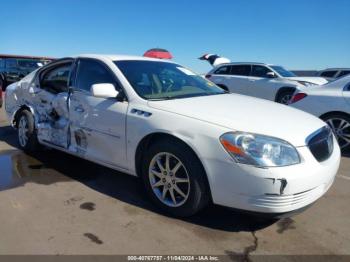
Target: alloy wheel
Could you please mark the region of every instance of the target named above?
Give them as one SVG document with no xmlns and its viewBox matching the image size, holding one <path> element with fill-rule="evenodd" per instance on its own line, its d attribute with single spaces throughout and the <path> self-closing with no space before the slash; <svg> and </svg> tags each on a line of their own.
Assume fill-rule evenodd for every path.
<svg viewBox="0 0 350 262">
<path fill-rule="evenodd" d="M 149 181 L 152 188 L 153 192 L 162 203 L 168 206 L 173 207 L 178 207 L 183 205 L 187 200 L 189 196 L 190 190 L 190 181 L 188 173 L 183 163 L 174 155 L 170 153 L 166 152 L 161 152 L 154 156 L 150 163 L 149 170 Z"/>
<path fill-rule="evenodd" d="M 287 94 L 285 95 L 281 98 L 280 103 L 283 104 L 288 105 L 292 98 L 292 95 L 291 94 Z"/>
<path fill-rule="evenodd" d="M 347 120 L 340 118 L 331 118 L 327 120 L 326 121 L 326 122 L 332 129 L 338 141 L 339 145 L 342 149 L 345 148 L 350 145 L 350 124 Z"/>
<path fill-rule="evenodd" d="M 28 141 L 28 135 L 29 127 L 27 119 L 25 116 L 22 116 L 20 119 L 18 126 L 18 136 L 19 142 L 22 147 L 25 147 Z"/>
</svg>

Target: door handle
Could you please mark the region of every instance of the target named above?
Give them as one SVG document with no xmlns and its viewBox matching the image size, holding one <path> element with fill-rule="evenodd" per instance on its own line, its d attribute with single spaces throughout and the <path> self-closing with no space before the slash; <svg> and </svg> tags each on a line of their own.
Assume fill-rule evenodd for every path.
<svg viewBox="0 0 350 262">
<path fill-rule="evenodd" d="M 79 113 L 83 113 L 85 111 L 83 107 L 81 106 L 77 106 L 77 108 L 76 106 L 74 110 Z"/>
</svg>

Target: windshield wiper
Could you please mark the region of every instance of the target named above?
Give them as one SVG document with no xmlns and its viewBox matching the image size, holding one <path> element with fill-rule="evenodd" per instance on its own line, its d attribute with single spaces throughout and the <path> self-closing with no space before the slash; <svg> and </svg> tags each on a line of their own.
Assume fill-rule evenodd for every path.
<svg viewBox="0 0 350 262">
<path fill-rule="evenodd" d="M 175 97 L 167 96 L 166 97 L 156 98 L 150 98 L 147 100 L 152 101 L 161 101 L 166 100 L 177 99 Z"/>
<path fill-rule="evenodd" d="M 198 97 L 203 96 L 218 95 L 223 94 L 227 94 L 231 92 L 224 90 L 223 91 L 222 93 L 210 93 L 192 94 L 186 94 L 175 96 L 169 96 L 158 98 L 151 98 L 147 99 L 150 101 L 154 101 L 171 100 L 185 98 Z"/>
</svg>

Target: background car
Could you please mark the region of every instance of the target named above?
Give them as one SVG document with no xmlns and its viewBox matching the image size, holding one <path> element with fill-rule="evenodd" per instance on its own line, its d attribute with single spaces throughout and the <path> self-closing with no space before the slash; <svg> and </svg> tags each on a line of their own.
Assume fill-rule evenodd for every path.
<svg viewBox="0 0 350 262">
<path fill-rule="evenodd" d="M 268 214 L 272 216 L 289 213 L 306 207 L 322 196 L 332 184 L 340 164 L 340 150 L 331 131 L 324 122 L 315 117 L 295 109 L 260 99 L 225 92 L 213 83 L 178 64 L 163 60 L 128 56 L 87 55 L 55 61 L 33 72 L 18 82 L 7 87 L 5 108 L 9 121 L 17 130 L 19 146 L 26 151 L 38 150 L 42 144 L 141 178 L 150 199 L 166 212 L 175 216 L 191 216 L 212 201 L 219 205 Z M 323 143 L 314 143 L 322 138 Z"/>
<path fill-rule="evenodd" d="M 210 71 L 206 76 L 206 77 L 219 86 L 228 91 L 278 102 L 278 103 L 287 104 L 297 88 L 305 86 L 318 85 L 327 83 L 327 79 L 316 77 L 297 77 L 296 75 L 280 66 L 272 65 L 261 63 L 228 63 L 217 67 Z"/>
<path fill-rule="evenodd" d="M 350 74 L 350 68 L 330 68 L 323 70 L 319 72 L 318 71 L 318 76 L 326 78 L 328 80 L 334 80 L 340 78 L 349 74 Z"/>
<path fill-rule="evenodd" d="M 5 55 L 0 55 L 0 86 L 3 91 L 5 91 L 6 87 L 12 83 L 16 82 L 20 80 L 25 76 L 34 70 L 52 61 L 54 58 L 42 57 L 27 56 Z"/>
<path fill-rule="evenodd" d="M 350 149 L 350 76 L 345 76 L 345 77 L 322 86 L 304 89 L 296 93 L 293 97 L 290 105 L 294 107 L 315 115 L 325 121 L 332 129 L 338 140 L 340 147 L 344 150 Z"/>
</svg>

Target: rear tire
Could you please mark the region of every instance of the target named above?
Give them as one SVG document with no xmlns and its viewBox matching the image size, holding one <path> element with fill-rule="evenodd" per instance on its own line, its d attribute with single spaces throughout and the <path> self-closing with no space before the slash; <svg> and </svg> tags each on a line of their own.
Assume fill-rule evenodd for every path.
<svg viewBox="0 0 350 262">
<path fill-rule="evenodd" d="M 210 195 L 209 187 L 206 179 L 206 175 L 203 167 L 196 155 L 184 144 L 175 140 L 169 139 L 159 141 L 152 145 L 144 155 L 142 169 L 142 177 L 147 193 L 152 201 L 154 203 L 164 211 L 169 214 L 176 217 L 185 217 L 192 216 L 209 203 Z"/>
<path fill-rule="evenodd" d="M 288 105 L 291 100 L 294 93 L 294 91 L 290 90 L 285 90 L 287 91 L 282 91 L 278 96 L 276 100 L 276 102 L 283 104 Z"/>
<path fill-rule="evenodd" d="M 35 127 L 34 118 L 32 114 L 28 110 L 24 110 L 22 111 L 21 111 L 17 119 L 17 120 L 18 142 L 21 149 L 27 152 L 31 152 L 36 151 L 40 148 L 40 144 L 38 142 Z"/>
<path fill-rule="evenodd" d="M 345 114 L 344 114 L 335 113 L 324 116 L 320 118 L 327 123 L 331 128 L 338 141 L 340 147 L 342 151 L 346 151 L 350 149 L 350 117 Z"/>
</svg>

